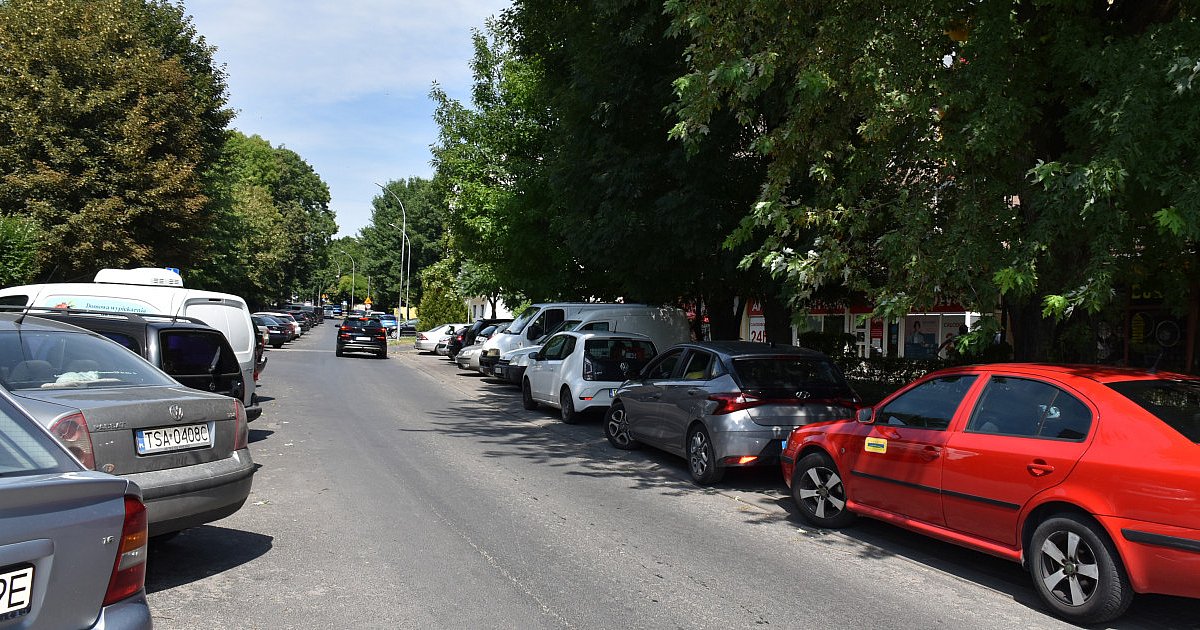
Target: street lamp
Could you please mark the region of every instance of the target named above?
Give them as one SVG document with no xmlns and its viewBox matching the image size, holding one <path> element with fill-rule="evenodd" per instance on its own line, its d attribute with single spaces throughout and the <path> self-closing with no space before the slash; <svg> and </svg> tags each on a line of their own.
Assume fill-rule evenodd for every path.
<svg viewBox="0 0 1200 630">
<path fill-rule="evenodd" d="M 339 253 L 346 255 L 352 260 L 352 278 L 351 297 L 350 310 L 355 309 L 355 295 L 356 273 L 356 262 L 353 256 L 343 250 L 339 250 Z M 339 278 L 340 280 L 340 273 Z"/>
<path fill-rule="evenodd" d="M 404 244 L 408 239 L 406 229 L 406 209 L 401 199 L 392 191 L 380 184 L 375 184 L 397 201 L 402 211 L 402 224 L 399 228 L 402 234 L 401 259 L 401 289 L 404 294 L 405 315 L 405 319 L 408 320 L 408 295 L 405 289 L 405 257 Z M 408 264 L 409 273 L 411 269 L 411 244 L 409 241 Z M 409 287 L 411 283 L 411 274 L 407 273 Z M 389 224 L 395 227 L 394 224 Z"/>
</svg>

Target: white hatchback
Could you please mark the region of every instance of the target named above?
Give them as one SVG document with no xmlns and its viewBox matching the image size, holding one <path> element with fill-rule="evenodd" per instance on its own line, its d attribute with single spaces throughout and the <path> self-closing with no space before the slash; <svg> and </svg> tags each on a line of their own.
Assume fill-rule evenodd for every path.
<svg viewBox="0 0 1200 630">
<path fill-rule="evenodd" d="M 657 354 L 654 344 L 648 337 L 639 334 L 612 332 L 559 332 L 548 339 L 542 349 L 530 356 L 529 364 L 522 379 L 522 398 L 524 407 L 531 410 L 542 404 L 560 409 L 563 423 L 573 424 L 578 421 L 581 413 L 591 409 L 606 408 L 611 404 L 613 392 L 626 380 L 637 374 L 645 364 Z"/>
<path fill-rule="evenodd" d="M 434 352 L 439 341 L 450 334 L 457 331 L 461 328 L 469 326 L 471 324 L 444 324 L 430 330 L 418 333 L 413 344 L 415 349 L 424 352 Z"/>
</svg>

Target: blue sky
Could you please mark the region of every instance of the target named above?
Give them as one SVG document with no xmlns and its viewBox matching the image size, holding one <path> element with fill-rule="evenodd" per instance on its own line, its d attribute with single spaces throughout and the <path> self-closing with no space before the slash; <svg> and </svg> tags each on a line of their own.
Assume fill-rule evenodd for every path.
<svg viewBox="0 0 1200 630">
<path fill-rule="evenodd" d="M 217 48 L 215 60 L 227 68 L 230 104 L 238 113 L 231 126 L 247 134 L 258 134 L 275 146 L 283 145 L 301 155 L 329 186 L 341 236 L 354 235 L 370 221 L 371 199 L 380 192 L 374 183 L 415 176 L 432 177 L 429 146 L 436 141 L 437 130 L 432 120 L 433 103 L 427 96 L 435 80 L 453 97 L 465 102 L 469 97 L 472 29 L 483 29 L 485 20 L 511 5 L 506 0 L 185 0 L 184 5 L 200 35 Z"/>
</svg>

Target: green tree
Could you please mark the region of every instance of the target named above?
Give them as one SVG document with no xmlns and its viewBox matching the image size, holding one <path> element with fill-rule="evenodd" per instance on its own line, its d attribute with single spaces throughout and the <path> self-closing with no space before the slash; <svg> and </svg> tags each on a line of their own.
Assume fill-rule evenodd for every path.
<svg viewBox="0 0 1200 630">
<path fill-rule="evenodd" d="M 420 329 L 430 329 L 442 324 L 465 322 L 468 315 L 465 300 L 462 295 L 458 293 L 453 260 L 445 259 L 421 269 L 423 290 L 419 308 Z"/>
<path fill-rule="evenodd" d="M 954 300 L 988 313 L 1001 306 L 1011 314 L 1018 359 L 1041 358 L 1054 345 L 1055 323 L 1043 316 L 1066 317 L 1099 310 L 1112 301 L 1115 290 L 1139 283 L 1157 285 L 1177 306 L 1196 299 L 1194 281 L 1200 221 L 1196 152 L 1200 129 L 1195 120 L 1200 27 L 1192 5 L 1173 1 L 1048 0 L 1043 2 L 864 2 L 667 0 L 675 31 L 687 36 L 690 70 L 676 82 L 680 119 L 673 135 L 702 147 L 713 117 L 731 110 L 746 128 L 750 147 L 768 162 L 766 186 L 731 242 L 754 247 L 753 258 L 786 282 L 796 306 L 822 288 L 839 287 L 867 294 L 885 315 Z"/>
<path fill-rule="evenodd" d="M 212 217 L 203 189 L 202 175 L 216 157 L 222 132 L 233 114 L 226 106 L 224 73 L 212 63 L 212 50 L 196 32 L 178 4 L 157 0 L 8 0 L 0 4 L 0 182 L 0 207 L 5 215 L 32 217 L 44 234 L 38 262 L 48 278 L 83 278 L 102 267 L 141 265 L 190 266 L 206 246 L 199 234 Z"/>
<path fill-rule="evenodd" d="M 0 287 L 26 283 L 32 281 L 37 270 L 37 259 L 38 247 L 41 235 L 37 224 L 29 218 L 0 216 Z"/>
<path fill-rule="evenodd" d="M 429 180 L 414 177 L 404 180 L 388 182 L 382 192 L 374 198 L 371 223 L 360 231 L 360 237 L 368 257 L 367 267 L 376 279 L 376 291 L 380 298 L 380 305 L 396 306 L 404 299 L 411 300 L 414 307 L 420 300 L 422 288 L 421 270 L 442 258 L 445 248 L 445 216 L 447 211 Z M 401 257 L 402 235 L 400 227 L 405 227 L 412 254 L 410 262 L 406 253 Z M 400 284 L 402 276 L 408 285 L 406 297 Z M 397 198 L 404 204 L 403 212 Z"/>
</svg>

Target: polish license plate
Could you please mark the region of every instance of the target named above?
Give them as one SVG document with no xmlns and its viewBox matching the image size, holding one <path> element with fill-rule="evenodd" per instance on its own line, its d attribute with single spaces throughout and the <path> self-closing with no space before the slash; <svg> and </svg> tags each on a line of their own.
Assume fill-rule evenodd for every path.
<svg viewBox="0 0 1200 630">
<path fill-rule="evenodd" d="M 358 341 L 370 341 L 372 337 L 366 336 L 357 336 L 355 339 Z"/>
<path fill-rule="evenodd" d="M 30 611 L 33 598 L 33 582 L 34 568 L 31 564 L 19 568 L 7 567 L 0 569 L 0 619 L 9 619 L 26 614 Z"/>
<path fill-rule="evenodd" d="M 137 453 L 141 455 L 212 445 L 211 430 L 209 424 L 196 424 L 136 431 Z"/>
</svg>

